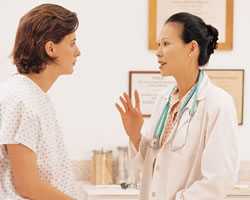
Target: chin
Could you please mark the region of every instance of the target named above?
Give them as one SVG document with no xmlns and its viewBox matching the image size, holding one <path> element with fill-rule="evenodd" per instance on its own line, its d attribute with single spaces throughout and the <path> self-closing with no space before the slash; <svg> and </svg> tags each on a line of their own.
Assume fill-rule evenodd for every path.
<svg viewBox="0 0 250 200">
<path fill-rule="evenodd" d="M 164 71 L 160 70 L 161 77 L 162 76 L 171 76 L 171 74 L 166 71 Z"/>
<path fill-rule="evenodd" d="M 73 74 L 74 70 L 73 66 L 67 70 L 66 74 L 70 74 L 68 75 Z"/>
<path fill-rule="evenodd" d="M 161 76 L 164 76 L 164 74 L 160 69 L 160 72 Z"/>
<path fill-rule="evenodd" d="M 61 74 L 63 75 L 69 75 L 73 74 L 74 70 L 70 70 L 72 71 L 66 71 Z"/>
</svg>

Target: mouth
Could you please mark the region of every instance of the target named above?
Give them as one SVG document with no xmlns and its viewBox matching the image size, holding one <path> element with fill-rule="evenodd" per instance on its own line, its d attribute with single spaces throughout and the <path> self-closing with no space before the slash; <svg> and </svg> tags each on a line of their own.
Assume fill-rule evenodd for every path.
<svg viewBox="0 0 250 200">
<path fill-rule="evenodd" d="M 164 66 L 165 65 L 168 63 L 162 61 L 158 61 L 159 65 L 160 63 L 159 69 L 162 69 Z"/>
</svg>

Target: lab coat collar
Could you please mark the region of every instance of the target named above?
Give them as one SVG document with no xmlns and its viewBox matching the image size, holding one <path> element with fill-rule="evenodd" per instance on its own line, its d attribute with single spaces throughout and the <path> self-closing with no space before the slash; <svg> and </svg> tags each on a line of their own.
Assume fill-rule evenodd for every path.
<svg viewBox="0 0 250 200">
<path fill-rule="evenodd" d="M 197 100 L 199 101 L 205 98 L 207 94 L 207 90 L 208 90 L 211 83 L 210 80 L 205 72 L 204 71 L 204 76 L 199 89 L 198 92 L 197 96 Z"/>
<path fill-rule="evenodd" d="M 204 71 L 204 75 L 199 88 L 198 91 L 197 98 L 195 99 L 196 98 L 191 98 L 187 105 L 185 106 L 190 110 L 192 106 L 194 101 L 197 100 L 195 101 L 200 101 L 206 98 L 208 87 L 209 89 L 210 81 L 206 73 Z"/>
<path fill-rule="evenodd" d="M 206 73 L 204 71 L 204 76 L 200 85 L 197 96 L 196 101 L 200 101 L 204 99 L 206 97 L 208 88 L 211 83 Z M 174 87 L 175 87 L 177 86 L 173 86 L 169 88 L 168 89 L 163 96 L 164 102 L 168 101 L 169 96 L 171 93 Z M 194 99 L 195 98 L 191 98 L 191 99 L 187 105 L 185 106 L 189 109 L 191 109 Z"/>
<path fill-rule="evenodd" d="M 207 95 L 207 91 L 209 88 L 211 84 L 211 82 L 206 73 L 205 71 L 204 74 L 204 75 L 202 80 L 198 91 L 197 98 L 196 100 L 199 101 L 203 100 L 206 96 Z M 173 90 L 174 87 L 176 87 L 176 85 L 169 87 L 167 91 L 166 90 L 163 96 L 162 95 L 164 102 L 168 101 L 169 96 Z M 190 109 L 192 106 L 192 104 L 194 100 L 194 98 L 192 98 L 187 105 L 187 109 L 188 108 Z"/>
</svg>

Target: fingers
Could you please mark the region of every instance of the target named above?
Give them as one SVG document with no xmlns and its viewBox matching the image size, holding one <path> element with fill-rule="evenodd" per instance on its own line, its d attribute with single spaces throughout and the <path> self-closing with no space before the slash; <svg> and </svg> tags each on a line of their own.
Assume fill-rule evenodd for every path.
<svg viewBox="0 0 250 200">
<path fill-rule="evenodd" d="M 138 109 L 136 110 L 140 112 L 140 101 L 139 94 L 137 90 L 136 89 L 134 93 L 135 97 L 135 108 Z"/>
<path fill-rule="evenodd" d="M 125 111 L 127 112 L 129 108 L 128 109 L 128 105 L 125 99 L 121 96 L 119 97 L 121 98 L 119 98 L 124 107 Z"/>
<path fill-rule="evenodd" d="M 127 112 L 132 111 L 132 112 L 137 110 L 140 111 L 140 101 L 138 92 L 136 90 L 135 97 L 136 101 L 135 108 L 133 108 L 133 106 L 129 97 L 127 93 L 124 92 L 122 97 L 121 95 L 119 98 L 123 106 L 123 108 L 118 104 L 116 104 L 116 106 L 118 110 L 121 114 L 125 114 Z"/>
<path fill-rule="evenodd" d="M 126 100 L 128 99 L 130 101 L 129 99 L 127 94 L 126 96 L 126 93 L 124 93 L 124 96 L 120 96 L 119 98 L 123 106 L 123 108 L 118 104 L 117 103 L 115 104 L 118 110 L 122 116 L 126 113 L 124 112 L 128 112 L 129 111 L 129 107 L 131 107 L 128 105 L 132 103 L 130 102 L 130 103 Z"/>
<path fill-rule="evenodd" d="M 116 103 L 115 105 L 122 117 L 123 117 L 125 113 L 120 105 Z"/>
<path fill-rule="evenodd" d="M 128 109 L 130 109 L 131 111 L 132 107 L 133 109 L 131 101 L 127 93 L 124 92 L 123 95 L 125 97 L 127 105 L 128 105 Z"/>
</svg>

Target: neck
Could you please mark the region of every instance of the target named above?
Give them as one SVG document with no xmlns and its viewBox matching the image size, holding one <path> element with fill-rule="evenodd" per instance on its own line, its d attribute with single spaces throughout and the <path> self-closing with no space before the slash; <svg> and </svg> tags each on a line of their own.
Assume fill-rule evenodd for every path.
<svg viewBox="0 0 250 200">
<path fill-rule="evenodd" d="M 197 81 L 199 74 L 199 70 L 197 69 L 193 70 L 192 72 L 192 70 L 186 73 L 183 73 L 181 77 L 176 77 L 178 91 L 179 95 L 179 99 L 181 100 L 186 94 L 195 84 Z"/>
<path fill-rule="evenodd" d="M 51 87 L 58 77 L 59 76 L 56 72 L 52 70 L 54 68 L 51 66 L 47 65 L 45 69 L 39 73 L 35 73 L 27 74 L 26 76 L 28 77 L 40 87 L 43 92 L 44 90 L 45 94 Z"/>
</svg>

